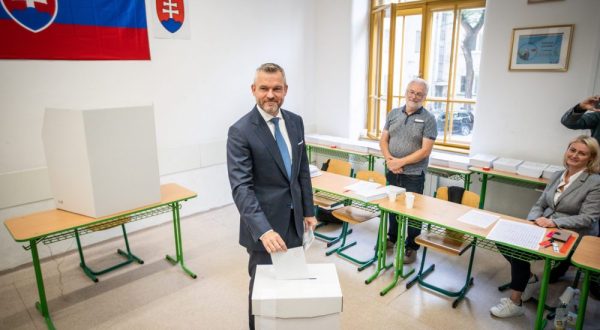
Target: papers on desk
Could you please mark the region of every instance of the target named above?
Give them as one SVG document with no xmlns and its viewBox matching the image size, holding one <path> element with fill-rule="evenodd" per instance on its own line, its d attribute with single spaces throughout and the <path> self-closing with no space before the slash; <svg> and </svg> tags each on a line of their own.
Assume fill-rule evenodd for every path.
<svg viewBox="0 0 600 330">
<path fill-rule="evenodd" d="M 492 229 L 486 238 L 489 240 L 506 243 L 516 246 L 532 250 L 538 250 L 539 244 L 544 238 L 546 230 L 544 228 L 529 224 L 500 219 Z"/>
<path fill-rule="evenodd" d="M 380 185 L 379 183 L 360 180 L 343 188 L 349 191 L 356 192 L 368 191 L 373 190 L 379 187 Z"/>
<path fill-rule="evenodd" d="M 316 177 L 322 175 L 322 173 L 317 166 L 310 164 L 309 167 L 310 175 L 311 179 L 312 177 Z"/>
<path fill-rule="evenodd" d="M 276 279 L 281 280 L 288 280 L 307 279 L 312 278 L 310 277 L 307 265 L 303 246 L 289 249 L 285 252 L 272 253 L 271 257 L 273 264 Z"/>
<path fill-rule="evenodd" d="M 482 228 L 486 228 L 500 218 L 500 216 L 481 211 L 476 210 L 472 210 L 460 216 L 457 220 L 462 222 L 476 226 Z"/>
<path fill-rule="evenodd" d="M 397 195 L 406 192 L 405 188 L 395 186 L 391 185 L 380 187 L 380 185 L 376 183 L 371 182 L 361 181 L 359 186 L 360 190 L 356 190 L 348 189 L 353 193 L 349 194 L 354 198 L 358 199 L 365 202 L 369 202 L 374 200 L 381 199 L 387 197 L 388 192 L 395 192 Z M 347 188 L 353 186 L 352 185 L 345 187 Z"/>
</svg>

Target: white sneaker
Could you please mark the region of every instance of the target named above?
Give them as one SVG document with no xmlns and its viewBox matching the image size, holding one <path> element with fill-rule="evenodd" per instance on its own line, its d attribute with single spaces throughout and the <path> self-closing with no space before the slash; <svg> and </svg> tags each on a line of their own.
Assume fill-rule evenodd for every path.
<svg viewBox="0 0 600 330">
<path fill-rule="evenodd" d="M 522 294 L 521 298 L 522 302 L 525 302 L 532 298 L 535 293 L 538 292 L 541 286 L 541 281 L 539 281 L 538 277 L 534 274 L 529 280 L 527 285 L 525 289 Z"/>
<path fill-rule="evenodd" d="M 505 318 L 523 315 L 524 313 L 524 307 L 517 305 L 509 298 L 501 298 L 500 304 L 494 306 L 490 309 L 490 313 L 495 316 L 501 318 Z"/>
</svg>

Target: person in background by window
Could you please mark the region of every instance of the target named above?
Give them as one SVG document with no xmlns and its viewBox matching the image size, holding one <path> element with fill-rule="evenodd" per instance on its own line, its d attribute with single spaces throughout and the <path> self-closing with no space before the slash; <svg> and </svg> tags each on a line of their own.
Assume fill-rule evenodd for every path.
<svg viewBox="0 0 600 330">
<path fill-rule="evenodd" d="M 380 141 L 381 150 L 385 158 L 387 169 L 386 177 L 390 185 L 403 187 L 409 192 L 423 193 L 425 178 L 425 174 L 428 164 L 428 159 L 437 136 L 436 117 L 422 106 L 428 92 L 428 85 L 425 80 L 417 78 L 408 83 L 406 91 L 406 106 L 394 109 L 388 114 Z M 418 228 L 409 227 L 406 242 L 404 263 L 413 263 L 416 259 L 417 252 L 419 245 L 415 243 L 415 239 L 422 231 Z M 397 239 L 397 231 L 398 225 L 395 216 L 390 215 L 388 238 L 388 245 L 393 246 Z"/>
<path fill-rule="evenodd" d="M 598 143 L 594 138 L 583 135 L 571 140 L 564 155 L 564 164 L 566 170 L 556 173 L 552 178 L 542 194 L 529 212 L 527 219 L 541 227 L 549 228 L 567 229 L 578 232 L 580 238 L 585 235 L 596 235 L 598 231 L 598 220 L 600 216 L 600 175 L 596 174 L 600 171 L 599 148 Z M 502 298 L 499 304 L 489 309 L 492 315 L 502 318 L 517 316 L 524 314 L 522 303 L 530 299 L 541 284 L 538 276 L 530 272 L 530 263 L 509 255 L 506 249 L 499 245 L 499 249 L 511 265 L 511 280 L 510 287 L 512 291 L 510 298 Z M 557 282 L 566 272 L 570 265 L 570 257 L 563 261 L 551 270 L 549 283 Z"/>
<path fill-rule="evenodd" d="M 595 138 L 600 144 L 600 95 L 594 95 L 596 96 L 591 96 L 583 100 L 565 113 L 561 119 L 561 123 L 566 127 L 572 129 L 591 129 L 591 136 Z M 596 298 L 600 299 L 600 284 L 596 282 L 590 282 L 590 293 Z M 600 231 L 598 235 L 600 237 Z"/>
</svg>

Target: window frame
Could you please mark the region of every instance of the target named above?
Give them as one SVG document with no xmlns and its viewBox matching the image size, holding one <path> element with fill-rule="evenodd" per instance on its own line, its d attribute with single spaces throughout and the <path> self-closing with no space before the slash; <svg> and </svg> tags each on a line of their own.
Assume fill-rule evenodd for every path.
<svg viewBox="0 0 600 330">
<path fill-rule="evenodd" d="M 448 127 L 448 120 L 454 115 L 453 105 L 467 103 L 477 105 L 476 100 L 453 97 L 455 89 L 460 89 L 460 81 L 456 83 L 457 67 L 459 53 L 460 11 L 471 8 L 485 8 L 486 0 L 423 0 L 397 3 L 397 0 L 390 3 L 379 4 L 382 0 L 371 0 L 371 6 L 369 32 L 369 45 L 367 82 L 367 106 L 366 137 L 370 139 L 380 139 L 383 125 L 379 122 L 382 117 L 381 111 L 390 112 L 394 103 L 394 99 L 398 98 L 400 105 L 405 97 L 403 89 L 407 82 L 402 81 L 403 68 L 398 69 L 400 76 L 398 90 L 394 91 L 394 71 L 395 51 L 404 51 L 404 34 L 402 38 L 402 45 L 396 50 L 396 20 L 400 17 L 404 17 L 417 14 L 421 14 L 421 33 L 418 75 L 429 81 L 429 66 L 428 59 L 431 51 L 430 47 L 433 30 L 433 16 L 435 12 L 452 10 L 454 14 L 448 78 L 449 87 L 446 97 L 427 97 L 423 104 L 431 101 L 444 102 L 446 106 L 443 131 L 444 137 L 435 143 L 437 149 L 453 148 L 459 151 L 468 152 L 472 141 L 467 144 L 454 143 L 448 140 L 452 135 L 453 127 Z M 389 40 L 383 40 L 385 12 L 389 10 Z M 388 68 L 382 68 L 383 46 L 384 41 L 388 43 Z M 382 86 L 383 82 L 382 75 L 387 71 L 387 86 Z M 381 99 L 386 99 L 385 110 L 381 106 Z M 372 57 L 376 52 L 377 58 Z"/>
</svg>

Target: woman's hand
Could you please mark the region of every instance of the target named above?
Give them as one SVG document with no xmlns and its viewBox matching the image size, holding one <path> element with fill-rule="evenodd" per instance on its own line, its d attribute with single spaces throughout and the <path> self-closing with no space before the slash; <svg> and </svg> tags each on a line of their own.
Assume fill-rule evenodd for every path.
<svg viewBox="0 0 600 330">
<path fill-rule="evenodd" d="M 553 220 L 544 217 L 540 217 L 535 220 L 536 225 L 546 228 L 552 228 L 556 227 L 556 225 Z"/>
</svg>

